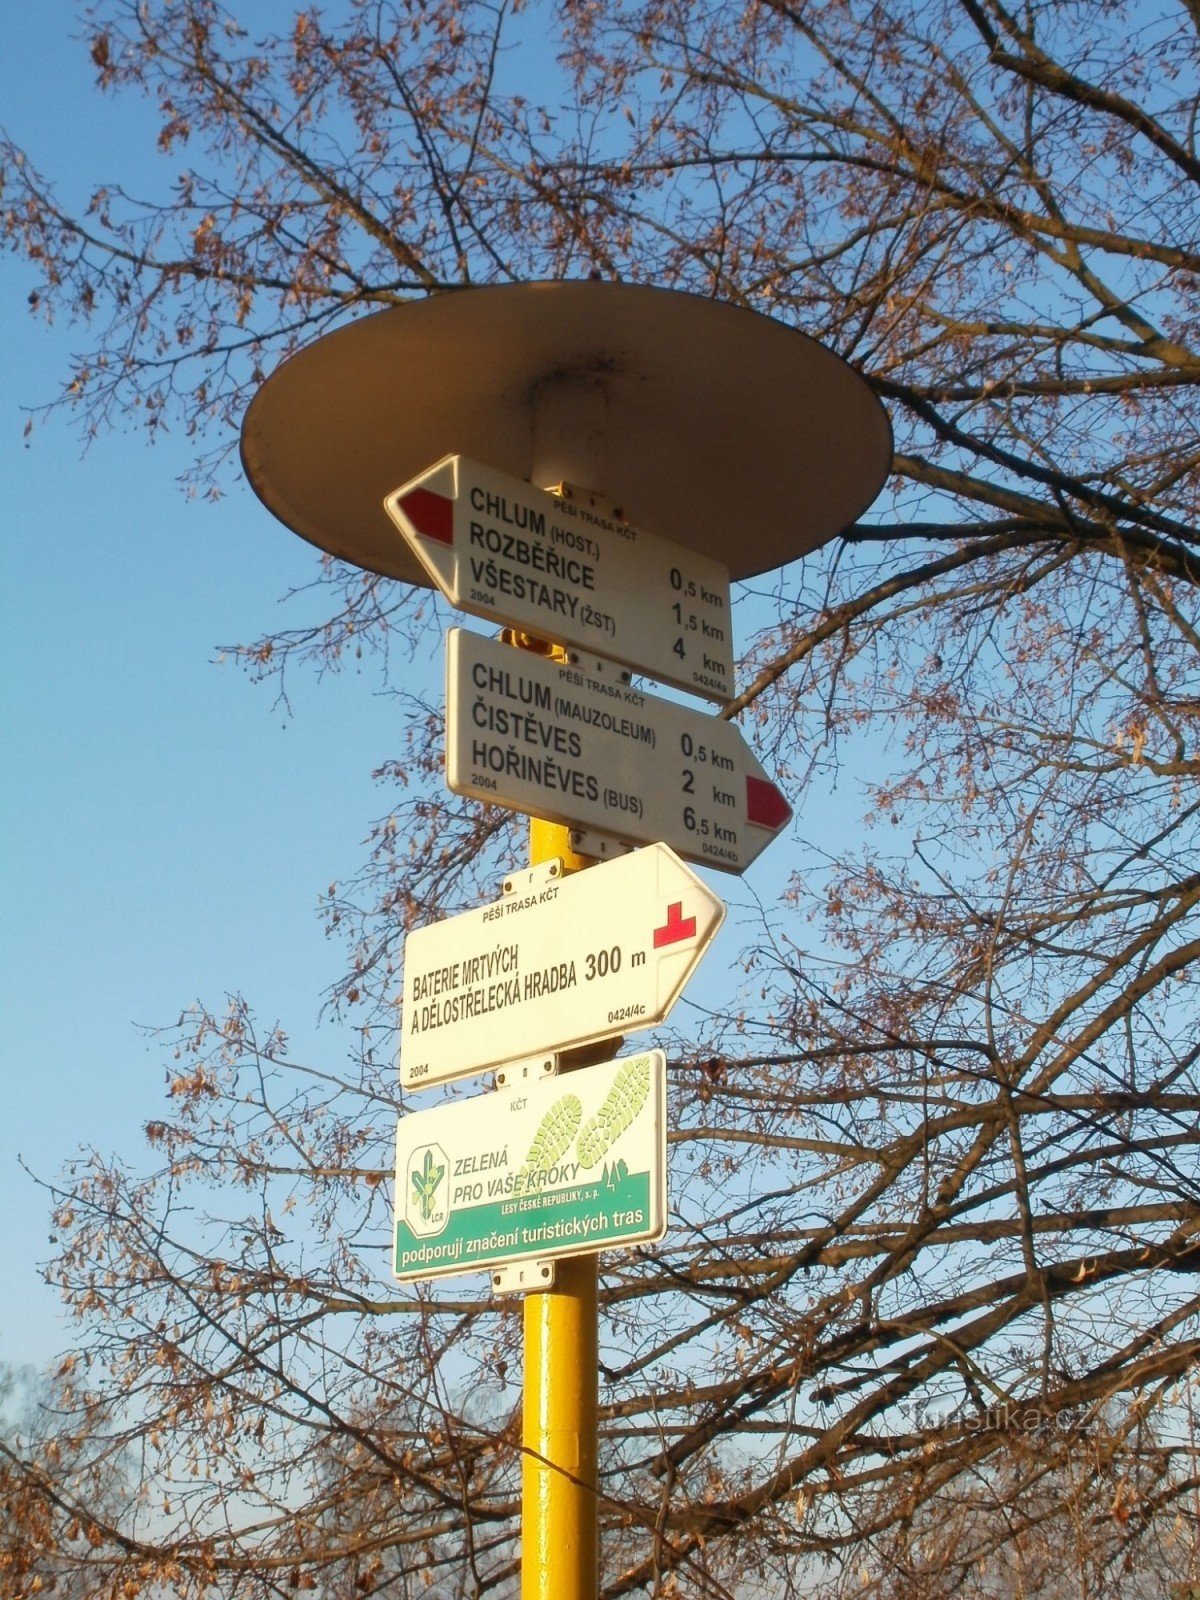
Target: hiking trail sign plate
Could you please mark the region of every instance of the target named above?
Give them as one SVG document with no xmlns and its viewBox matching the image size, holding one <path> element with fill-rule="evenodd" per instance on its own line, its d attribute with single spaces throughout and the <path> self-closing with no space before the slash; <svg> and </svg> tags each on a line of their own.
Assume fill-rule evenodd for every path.
<svg viewBox="0 0 1200 1600">
<path fill-rule="evenodd" d="M 432 580 L 455 608 L 618 661 L 638 672 L 719 702 L 733 695 L 729 571 L 720 562 L 678 544 L 635 529 L 574 498 L 558 495 L 454 454 L 386 497 L 385 509 Z"/>
<path fill-rule="evenodd" d="M 412 931 L 405 942 L 400 1071 L 405 1088 L 415 1088 L 477 1073 L 544 1052 L 566 1049 L 655 1025 L 665 1019 L 724 919 L 726 906 L 666 845 L 659 843 L 564 878 L 559 860 L 511 874 L 503 899 Z"/>
<path fill-rule="evenodd" d="M 660 1238 L 666 1226 L 665 1056 L 654 1050 L 406 1115 L 397 1124 L 393 1273 L 401 1280 L 429 1278 L 527 1260 L 580 1255 Z"/>
<path fill-rule="evenodd" d="M 635 843 L 665 841 L 683 857 L 731 872 L 743 872 L 789 821 L 792 808 L 768 776 L 733 723 L 631 688 L 609 663 L 592 658 L 572 664 L 562 663 L 454 628 L 447 640 L 447 784 L 456 793 Z"/>
</svg>

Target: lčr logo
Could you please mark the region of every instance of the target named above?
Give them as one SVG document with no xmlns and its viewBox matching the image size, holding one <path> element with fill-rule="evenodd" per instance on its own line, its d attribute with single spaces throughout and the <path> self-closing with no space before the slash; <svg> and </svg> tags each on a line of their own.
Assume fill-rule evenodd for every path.
<svg viewBox="0 0 1200 1600">
<path fill-rule="evenodd" d="M 411 1153 L 409 1167 L 409 1182 L 405 1208 L 406 1218 L 413 1233 L 428 1236 L 438 1233 L 445 1227 L 448 1217 L 446 1174 L 449 1169 L 449 1161 L 441 1146 L 434 1143 L 419 1147 Z"/>
</svg>

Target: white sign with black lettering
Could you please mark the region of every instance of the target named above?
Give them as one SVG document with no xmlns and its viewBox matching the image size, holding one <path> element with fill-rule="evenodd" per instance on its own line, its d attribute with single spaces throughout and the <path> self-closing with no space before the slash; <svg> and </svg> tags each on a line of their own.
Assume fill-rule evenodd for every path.
<svg viewBox="0 0 1200 1600">
<path fill-rule="evenodd" d="M 449 456 L 384 499 L 387 512 L 434 583 L 457 609 L 621 662 L 633 670 L 720 702 L 733 696 L 729 572 L 720 562 L 617 520 L 582 495 L 559 496 L 461 456 Z"/>
<path fill-rule="evenodd" d="M 400 1072 L 406 1089 L 447 1081 L 549 1051 L 562 1050 L 655 1025 L 665 1019 L 724 919 L 725 905 L 666 845 L 660 843 L 564 878 L 560 860 L 512 874 L 502 899 L 411 932 L 405 943 Z"/>
<path fill-rule="evenodd" d="M 762 768 L 734 723 L 639 691 L 622 681 L 612 664 L 590 658 L 568 666 L 455 628 L 448 634 L 447 783 L 454 792 L 634 843 L 667 842 L 683 857 L 728 871 L 743 872 L 791 819 L 790 805 Z"/>
</svg>

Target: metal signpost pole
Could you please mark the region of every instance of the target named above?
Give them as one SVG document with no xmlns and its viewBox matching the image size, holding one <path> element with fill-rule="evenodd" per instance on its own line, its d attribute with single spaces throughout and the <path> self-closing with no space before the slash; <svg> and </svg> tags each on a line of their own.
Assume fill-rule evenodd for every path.
<svg viewBox="0 0 1200 1600">
<path fill-rule="evenodd" d="M 590 1255 L 559 1260 L 552 1289 L 528 1293 L 523 1308 L 524 1351 L 521 1600 L 597 1600 L 599 1579 L 598 1476 L 598 1256 Z M 603 468 L 605 393 L 596 383 L 585 381 L 550 385 L 532 403 L 532 484 L 543 486 L 569 480 L 598 489 Z M 566 873 L 587 869 L 590 861 L 571 850 L 568 827 L 530 817 L 530 866 L 561 856 Z M 560 1068 L 605 1059 L 620 1041 L 612 1041 L 614 1048 L 603 1045 L 569 1053 L 560 1059 Z M 530 639 L 527 647 L 565 661 L 566 650 Z M 519 645 L 527 636 L 515 633 Z"/>
<path fill-rule="evenodd" d="M 740 874 L 787 823 L 789 806 L 731 725 L 631 688 L 619 665 L 719 701 L 734 687 L 728 584 L 795 561 L 853 524 L 881 490 L 891 462 L 891 425 L 867 383 L 832 352 L 773 319 L 705 297 L 634 284 L 558 280 L 454 290 L 354 320 L 289 357 L 259 390 L 242 425 L 241 454 L 252 488 L 285 525 L 335 558 L 407 584 L 437 585 L 458 608 L 559 642 L 509 636 L 531 652 L 583 648 L 568 679 L 525 656 L 513 707 L 490 699 L 491 671 L 478 646 L 452 637 L 451 658 L 472 671 L 450 687 L 482 720 L 462 751 L 450 740 L 447 779 L 453 791 L 560 821 L 531 820 L 531 871 L 557 856 L 571 873 L 593 864 L 570 850 L 570 827 L 656 852 L 633 867 L 634 915 L 613 949 L 630 955 L 616 990 L 580 989 L 578 1014 L 564 1016 L 556 983 L 539 1017 L 542 968 L 532 966 L 512 1006 L 508 1041 L 530 1034 L 568 1070 L 603 1062 L 622 1041 L 596 1036 L 603 1026 L 650 1027 L 665 1015 L 724 912 L 681 881 L 679 855 Z M 441 1184 L 450 1168 L 439 1137 L 496 1158 L 498 1132 L 437 1106 L 397 1141 L 396 1276 L 406 1278 L 453 1272 L 459 1259 L 519 1266 L 552 1239 L 553 1287 L 526 1293 L 522 1600 L 596 1600 L 598 1588 L 598 1257 L 564 1253 L 588 1233 L 582 1203 L 560 1186 L 540 1198 L 578 1210 L 548 1223 L 537 1191 L 476 1205 Z M 412 1043 L 406 1088 L 449 1080 L 490 1064 L 478 1019 L 507 1003 L 482 956 L 517 962 L 522 944 L 541 953 L 556 915 L 576 940 L 554 885 L 539 881 L 471 923 L 469 955 L 452 952 L 413 977 L 403 1025 Z M 597 1123 L 622 1074 L 641 1073 L 647 1120 L 618 1134 L 637 1172 L 614 1153 L 607 1178 L 637 1183 L 644 1202 L 601 1222 L 595 1239 L 660 1238 L 666 1213 L 665 1063 L 643 1064 L 609 1062 L 617 1075 L 589 1089 Z M 498 1098 L 512 1130 L 537 1094 Z M 514 1257 L 489 1256 L 496 1230 L 525 1244 Z M 593 899 L 606 929 L 615 916 L 608 886 Z M 573 494 L 597 489 L 616 499 L 599 511 Z M 495 919 L 522 918 L 500 946 Z M 509 720 L 528 681 L 530 714 Z M 429 1137 L 418 1169 L 413 1136 Z"/>
<path fill-rule="evenodd" d="M 524 1296 L 524 1385 L 522 1431 L 522 1600 L 596 1600 L 599 1573 L 597 1449 L 598 1421 L 598 1256 L 564 1258 L 557 1263 L 554 1288 Z M 570 850 L 570 832 L 565 826 L 530 818 L 530 866 L 560 857 L 568 874 L 591 864 Z M 616 1042 L 571 1052 L 562 1064 L 581 1065 L 606 1058 Z"/>
<path fill-rule="evenodd" d="M 521 1600 L 595 1600 L 598 1590 L 597 1419 L 598 1404 L 598 1256 L 569 1257 L 558 1262 L 554 1288 L 527 1294 L 524 1305 L 525 1376 L 524 1381 Z"/>
</svg>

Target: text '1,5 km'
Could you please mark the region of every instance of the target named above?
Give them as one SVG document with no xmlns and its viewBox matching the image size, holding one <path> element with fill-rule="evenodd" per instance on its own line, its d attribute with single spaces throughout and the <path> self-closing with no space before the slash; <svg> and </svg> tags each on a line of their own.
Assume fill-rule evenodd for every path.
<svg viewBox="0 0 1200 1600">
<path fill-rule="evenodd" d="M 634 843 L 666 841 L 683 857 L 729 871 L 742 873 L 789 821 L 792 810 L 732 722 L 633 689 L 610 664 L 594 658 L 561 664 L 455 628 L 447 636 L 447 781 L 451 791 Z"/>
<path fill-rule="evenodd" d="M 554 494 L 461 456 L 449 456 L 385 498 L 386 510 L 431 579 L 457 609 L 620 662 L 635 671 L 720 702 L 733 696 L 729 569 L 714 559 L 633 527 L 576 497 Z"/>
<path fill-rule="evenodd" d="M 400 1059 L 401 1079 L 406 1089 L 446 1081 L 544 1052 L 566 1049 L 656 1025 L 665 1019 L 724 919 L 725 905 L 665 844 L 659 843 L 566 878 L 559 859 L 510 875 L 504 898 L 411 932 L 406 940 Z"/>
</svg>

